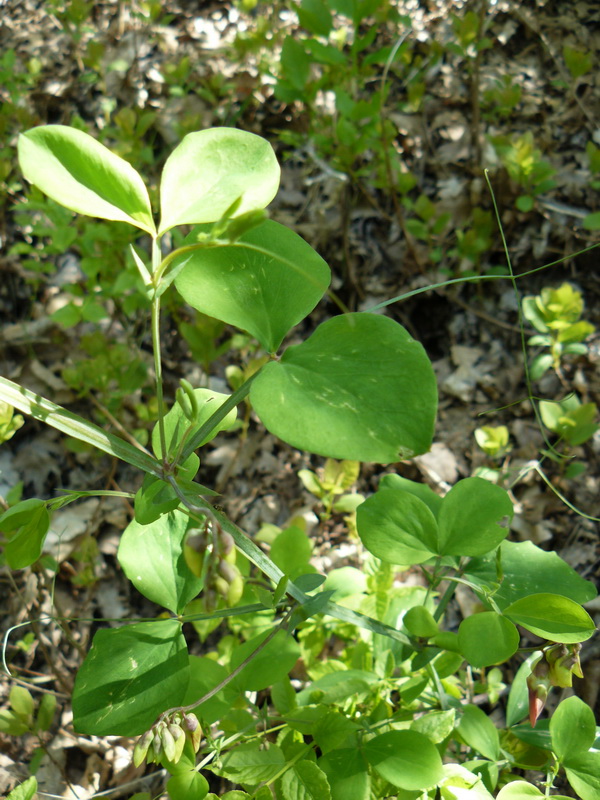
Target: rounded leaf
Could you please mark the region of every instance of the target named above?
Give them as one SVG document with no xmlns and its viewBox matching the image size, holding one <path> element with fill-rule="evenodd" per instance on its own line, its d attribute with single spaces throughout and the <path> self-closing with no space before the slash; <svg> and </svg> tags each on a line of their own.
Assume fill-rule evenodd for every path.
<svg viewBox="0 0 600 800">
<path fill-rule="evenodd" d="M 596 726 L 594 714 L 590 707 L 575 695 L 562 701 L 558 706 L 550 720 L 550 731 L 553 751 L 561 761 L 571 757 L 586 754 L 596 739 Z"/>
<path fill-rule="evenodd" d="M 503 662 L 512 656 L 518 648 L 520 637 L 515 625 L 504 617 L 494 612 L 483 612 L 469 617 L 460 624 L 458 633 L 460 650 L 465 659 L 473 666 L 477 668 L 494 665 Z"/>
<path fill-rule="evenodd" d="M 214 247 L 200 248 L 176 260 L 175 265 L 186 263 L 175 282 L 176 288 L 187 303 L 203 313 L 244 330 L 256 337 L 268 352 L 276 352 L 287 332 L 313 310 L 329 286 L 331 272 L 325 261 L 299 236 L 288 228 L 268 219 L 262 224 L 246 232 L 235 242 Z M 186 239 L 186 245 L 196 241 L 196 235 L 193 231 Z"/>
<path fill-rule="evenodd" d="M 110 220 L 124 221 L 154 235 L 155 230 L 148 192 L 141 177 L 129 163 L 113 153 L 86 133 L 70 127 L 61 125 L 47 125 L 34 128 L 20 135 L 18 141 L 19 162 L 25 178 L 36 186 L 49 197 L 65 207 L 78 213 Z"/>
<path fill-rule="evenodd" d="M 386 780 L 393 785 L 408 790 L 422 790 L 431 788 L 443 777 L 442 762 L 437 749 L 427 737 L 415 731 L 404 730 L 400 731 L 391 731 L 374 737 L 364 745 L 363 752 L 369 764 Z"/>
<path fill-rule="evenodd" d="M 445 555 L 477 556 L 485 554 L 496 547 L 508 535 L 509 529 L 498 524 L 503 518 L 511 519 L 514 512 L 512 503 L 508 494 L 504 489 L 481 478 L 472 477 L 459 481 L 444 498 L 438 516 L 439 537 L 438 554 Z"/>
<path fill-rule="evenodd" d="M 168 158 L 163 169 L 160 191 L 161 199 L 161 210 L 160 235 L 175 225 L 205 223 L 218 221 L 235 201 L 241 197 L 241 202 L 235 212 L 235 217 L 249 211 L 266 207 L 277 193 L 280 177 L 280 168 L 271 145 L 263 138 L 251 133 L 227 127 L 221 127 L 188 134 Z"/>
<path fill-rule="evenodd" d="M 251 386 L 250 400 L 267 429 L 294 447 L 333 458 L 388 463 L 409 458 L 428 449 L 432 440 L 437 404 L 436 380 L 431 364 L 421 345 L 400 325 L 391 319 L 371 313 L 352 313 L 333 318 L 322 324 L 305 343 L 287 349 L 279 362 L 268 362 Z"/>
<path fill-rule="evenodd" d="M 422 563 L 428 560 L 434 555 L 437 532 L 437 524 L 432 512 L 419 498 L 407 492 L 391 489 L 381 489 L 360 505 L 357 510 L 357 529 L 364 546 L 376 557 L 388 562 L 407 566 Z"/>
</svg>

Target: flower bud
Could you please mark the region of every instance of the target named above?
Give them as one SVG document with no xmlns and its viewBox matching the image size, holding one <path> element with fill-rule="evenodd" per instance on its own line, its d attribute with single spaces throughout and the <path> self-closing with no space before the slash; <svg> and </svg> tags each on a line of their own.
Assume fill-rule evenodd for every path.
<svg viewBox="0 0 600 800">
<path fill-rule="evenodd" d="M 551 684 L 549 677 L 550 667 L 543 656 L 536 663 L 527 679 L 527 683 L 529 699 L 529 717 L 530 723 L 533 728 L 543 709 Z"/>
<path fill-rule="evenodd" d="M 173 723 L 168 725 L 168 729 L 167 729 L 172 736 L 175 743 L 175 752 L 173 758 L 169 759 L 174 763 L 178 763 L 181 758 L 185 744 L 185 733 L 179 725 Z"/>
<path fill-rule="evenodd" d="M 168 727 L 165 727 L 161 732 L 160 736 L 162 743 L 163 750 L 164 754 L 169 761 L 174 761 L 176 750 L 175 741 L 173 736 Z"/>
<path fill-rule="evenodd" d="M 143 734 L 138 740 L 134 748 L 133 755 L 133 762 L 135 767 L 139 767 L 146 758 L 149 749 L 154 739 L 154 732 L 151 728 Z"/>
</svg>

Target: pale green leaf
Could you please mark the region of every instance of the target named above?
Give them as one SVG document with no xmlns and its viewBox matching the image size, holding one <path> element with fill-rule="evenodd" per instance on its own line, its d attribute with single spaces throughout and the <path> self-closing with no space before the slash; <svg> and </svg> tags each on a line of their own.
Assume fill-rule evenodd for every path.
<svg viewBox="0 0 600 800">
<path fill-rule="evenodd" d="M 129 163 L 113 153 L 86 133 L 64 125 L 47 125 L 34 128 L 20 135 L 18 141 L 19 162 L 25 177 L 49 197 L 69 209 L 78 213 L 105 219 L 127 222 L 151 234 L 156 233 L 147 190 L 141 177 Z"/>
<path fill-rule="evenodd" d="M 209 129 L 187 135 L 166 161 L 161 178 L 161 210 L 160 235 L 175 225 L 216 222 L 240 196 L 241 202 L 235 212 L 236 217 L 249 211 L 266 207 L 276 194 L 279 185 L 280 169 L 272 147 L 266 140 L 254 134 L 232 128 L 223 127 Z"/>
</svg>

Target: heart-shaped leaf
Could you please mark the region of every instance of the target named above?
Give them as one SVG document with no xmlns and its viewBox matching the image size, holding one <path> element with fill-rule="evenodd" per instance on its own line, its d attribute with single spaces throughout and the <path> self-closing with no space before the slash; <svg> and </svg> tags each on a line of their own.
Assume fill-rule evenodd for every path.
<svg viewBox="0 0 600 800">
<path fill-rule="evenodd" d="M 268 363 L 251 385 L 250 398 L 256 411 L 268 430 L 295 447 L 332 458 L 389 463 L 412 457 L 427 450 L 431 444 L 437 404 L 436 382 L 432 367 L 422 347 L 401 325 L 386 317 L 368 313 L 353 313 L 335 317 L 322 324 L 305 343 L 287 349 L 279 362 Z"/>
<path fill-rule="evenodd" d="M 260 225 L 244 233 L 237 241 L 216 247 L 201 248 L 175 261 L 175 268 L 185 260 L 186 265 L 177 277 L 175 284 L 182 297 L 197 310 L 242 329 L 256 337 L 267 351 L 275 353 L 288 331 L 312 311 L 327 289 L 330 281 L 330 270 L 324 260 L 299 236 L 288 228 L 268 219 Z M 193 232 L 186 238 L 186 244 L 195 243 L 198 232 Z"/>
<path fill-rule="evenodd" d="M 155 230 L 148 192 L 141 177 L 131 165 L 84 132 L 67 126 L 57 125 L 48 125 L 34 128 L 19 136 L 18 143 L 19 162 L 25 178 L 36 186 L 49 197 L 69 209 L 78 213 L 100 218 L 127 222 L 153 235 Z"/>
<path fill-rule="evenodd" d="M 218 221 L 237 199 L 242 198 L 235 215 L 266 207 L 276 194 L 279 185 L 280 169 L 271 145 L 263 138 L 251 133 L 227 127 L 221 127 L 188 134 L 171 154 L 165 163 L 161 180 L 161 218 L 159 235 L 175 225 L 205 223 Z"/>
</svg>

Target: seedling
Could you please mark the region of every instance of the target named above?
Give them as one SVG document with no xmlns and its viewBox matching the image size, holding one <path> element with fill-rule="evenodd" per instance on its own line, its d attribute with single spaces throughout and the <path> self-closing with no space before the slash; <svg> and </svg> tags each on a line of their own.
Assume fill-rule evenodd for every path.
<svg viewBox="0 0 600 800">
<path fill-rule="evenodd" d="M 549 347 L 550 353 L 542 353 L 534 358 L 530 368 L 530 376 L 532 380 L 538 380 L 552 367 L 561 376 L 561 365 L 563 357 L 568 354 L 583 355 L 588 351 L 584 340 L 596 330 L 590 323 L 580 319 L 584 309 L 584 303 L 581 293 L 565 282 L 558 289 L 544 288 L 538 296 L 528 296 L 523 299 L 522 307 L 524 316 L 540 333 L 530 338 L 528 343 L 533 346 Z"/>
<path fill-rule="evenodd" d="M 364 499 L 361 495 L 353 494 L 344 494 L 358 479 L 360 468 L 360 463 L 353 461 L 346 461 L 338 462 L 328 458 L 323 468 L 318 473 L 305 469 L 299 471 L 298 475 L 306 489 L 323 502 L 324 509 L 320 516 L 322 521 L 328 520 L 333 512 L 342 513 L 352 513 Z"/>
</svg>

